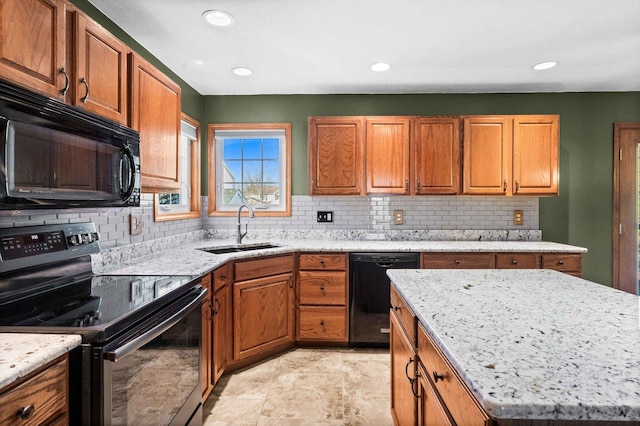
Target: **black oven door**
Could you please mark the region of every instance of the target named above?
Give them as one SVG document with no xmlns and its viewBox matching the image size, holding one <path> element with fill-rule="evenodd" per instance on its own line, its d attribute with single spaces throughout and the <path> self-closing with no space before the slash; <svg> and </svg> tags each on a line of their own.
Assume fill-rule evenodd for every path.
<svg viewBox="0 0 640 426">
<path fill-rule="evenodd" d="M 106 425 L 199 425 L 202 421 L 200 365 L 201 361 L 201 304 L 207 291 L 199 286 L 152 318 L 148 318 L 137 330 L 101 348 L 93 348 L 92 393 L 102 393 L 92 397 L 92 423 Z"/>
</svg>

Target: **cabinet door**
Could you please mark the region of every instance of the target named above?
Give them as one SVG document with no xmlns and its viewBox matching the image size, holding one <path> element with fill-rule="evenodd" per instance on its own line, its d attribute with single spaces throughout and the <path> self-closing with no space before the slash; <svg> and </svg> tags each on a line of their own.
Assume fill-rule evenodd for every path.
<svg viewBox="0 0 640 426">
<path fill-rule="evenodd" d="M 309 173 L 310 195 L 359 195 L 363 193 L 363 159 L 364 137 L 363 121 L 362 117 L 310 117 L 308 124 Z"/>
<path fill-rule="evenodd" d="M 366 150 L 366 193 L 409 194 L 409 165 L 410 127 L 411 119 L 407 117 L 367 117 L 365 138 Z"/>
<path fill-rule="evenodd" d="M 213 310 L 214 314 L 213 325 L 213 384 L 215 384 L 224 372 L 231 356 L 231 348 L 233 343 L 231 335 L 231 309 L 230 286 L 225 286 L 215 292 L 213 302 Z"/>
<path fill-rule="evenodd" d="M 456 117 L 444 118 L 418 117 L 416 121 L 412 147 L 414 166 L 414 181 L 412 185 L 416 194 L 460 194 L 460 176 L 461 172 L 460 155 L 460 119 Z"/>
<path fill-rule="evenodd" d="M 403 332 L 398 320 L 394 311 L 390 312 L 390 340 L 391 362 L 391 410 L 394 424 L 399 426 L 412 425 L 416 425 L 417 413 L 417 406 L 412 387 L 413 385 L 409 380 L 407 374 L 414 378 L 416 366 L 416 360 L 415 350 Z"/>
<path fill-rule="evenodd" d="M 65 64 L 65 4 L 63 0 L 3 0 L 0 4 L 0 76 L 16 83 L 37 91 L 54 98 L 62 99 L 61 89 L 65 88 L 65 76 L 61 72 Z"/>
<path fill-rule="evenodd" d="M 418 361 L 418 380 L 417 384 L 419 397 L 418 402 L 418 426 L 451 426 L 455 425 L 448 412 L 440 400 L 432 386 L 428 377 L 428 374 L 425 370 L 422 364 Z"/>
<path fill-rule="evenodd" d="M 212 365 L 213 352 L 212 351 L 212 320 L 211 297 L 209 294 L 203 301 L 201 310 L 202 332 L 202 348 L 201 369 L 202 397 L 203 401 L 207 398 L 213 388 Z"/>
<path fill-rule="evenodd" d="M 512 118 L 499 116 L 492 117 L 482 116 L 470 116 L 464 118 L 463 129 L 464 137 L 463 154 L 463 194 L 506 195 L 511 192 L 511 177 L 510 168 L 512 163 L 511 159 L 512 133 Z"/>
<path fill-rule="evenodd" d="M 559 117 L 555 115 L 533 115 L 531 116 L 518 116 L 514 117 L 513 142 L 513 178 L 514 182 L 513 191 L 514 195 L 558 195 L 559 122 Z"/>
<path fill-rule="evenodd" d="M 293 280 L 292 273 L 273 276 L 235 283 L 233 293 L 233 325 L 234 347 L 234 361 L 240 360 L 255 355 L 263 353 L 278 346 L 294 341 L 294 313 Z"/>
<path fill-rule="evenodd" d="M 75 26 L 74 46 L 75 68 L 73 89 L 73 104 L 81 107 L 123 124 L 127 123 L 127 46 L 112 35 L 101 26 L 79 12 L 74 12 Z"/>
<path fill-rule="evenodd" d="M 130 53 L 130 82 L 131 86 L 130 97 L 131 118 L 129 126 L 140 132 L 142 192 L 153 192 L 172 191 L 180 189 L 179 158 L 179 147 L 181 111 L 181 91 L 179 86 L 138 55 Z"/>
</svg>

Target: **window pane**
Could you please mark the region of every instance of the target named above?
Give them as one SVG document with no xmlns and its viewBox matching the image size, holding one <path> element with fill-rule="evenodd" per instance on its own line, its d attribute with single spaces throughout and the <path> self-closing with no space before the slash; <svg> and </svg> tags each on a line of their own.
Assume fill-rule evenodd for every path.
<svg viewBox="0 0 640 426">
<path fill-rule="evenodd" d="M 277 138 L 264 138 L 264 159 L 278 159 L 280 154 L 279 150 L 280 140 Z"/>
<path fill-rule="evenodd" d="M 223 146 L 223 157 L 225 160 L 232 159 L 242 159 L 242 139 L 224 139 Z"/>
<path fill-rule="evenodd" d="M 267 160 L 269 161 L 264 161 L 263 166 L 263 180 L 266 182 L 278 182 L 280 181 L 279 177 L 280 173 L 280 162 L 277 160 Z"/>
<path fill-rule="evenodd" d="M 243 172 L 243 181 L 247 183 L 253 183 L 262 182 L 263 178 L 262 171 L 262 161 L 244 161 L 243 165 L 244 169 Z"/>
<path fill-rule="evenodd" d="M 262 158 L 262 139 L 244 139 L 243 150 L 243 158 L 246 160 L 254 160 Z"/>
</svg>

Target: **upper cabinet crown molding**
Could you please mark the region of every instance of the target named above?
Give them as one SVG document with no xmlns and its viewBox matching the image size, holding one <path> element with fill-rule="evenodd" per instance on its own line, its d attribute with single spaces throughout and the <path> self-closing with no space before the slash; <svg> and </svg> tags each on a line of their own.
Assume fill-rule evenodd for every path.
<svg viewBox="0 0 640 426">
<path fill-rule="evenodd" d="M 180 179 L 179 160 L 180 156 L 181 100 L 181 87 L 167 77 L 151 64 L 135 53 L 130 53 L 130 127 L 140 132 L 142 192 L 174 192 L 180 189 Z"/>
<path fill-rule="evenodd" d="M 65 11 L 66 3 L 62 0 L 3 0 L 0 7 L 0 77 L 42 93 L 50 97 L 63 100 L 65 88 L 70 84 L 68 71 L 65 67 L 66 40 L 65 29 Z"/>
</svg>

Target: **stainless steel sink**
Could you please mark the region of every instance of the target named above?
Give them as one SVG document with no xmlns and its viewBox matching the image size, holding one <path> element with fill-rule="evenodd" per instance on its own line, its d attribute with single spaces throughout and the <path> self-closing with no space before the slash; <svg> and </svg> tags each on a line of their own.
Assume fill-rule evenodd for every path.
<svg viewBox="0 0 640 426">
<path fill-rule="evenodd" d="M 268 243 L 261 243 L 257 244 L 248 244 L 229 246 L 210 248 L 205 248 L 199 249 L 208 253 L 217 254 L 221 254 L 259 250 L 271 248 L 276 248 L 281 246 Z"/>
</svg>

